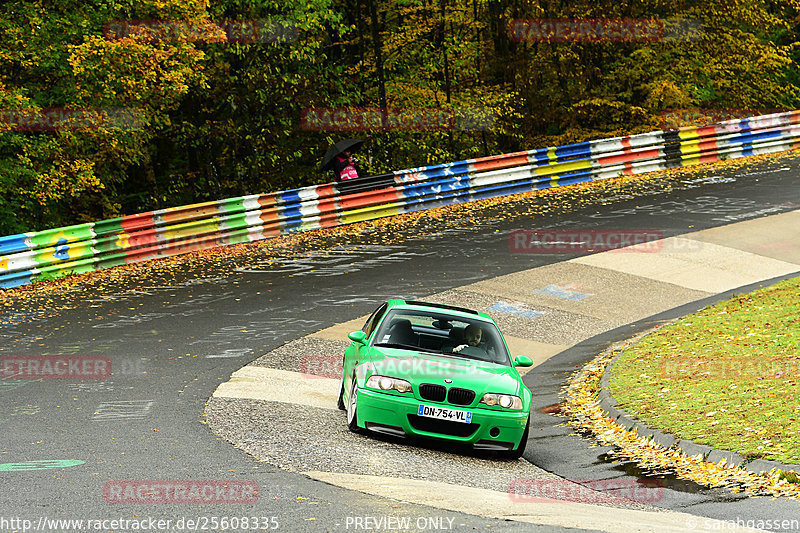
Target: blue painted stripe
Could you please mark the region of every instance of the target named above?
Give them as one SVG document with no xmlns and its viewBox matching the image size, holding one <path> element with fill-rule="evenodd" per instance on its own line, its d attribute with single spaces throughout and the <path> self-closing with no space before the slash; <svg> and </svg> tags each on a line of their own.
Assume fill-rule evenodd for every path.
<svg viewBox="0 0 800 533">
<path fill-rule="evenodd" d="M 470 168 L 468 164 L 463 164 L 446 165 L 441 165 L 434 167 L 425 167 L 422 169 L 415 172 L 401 171 L 396 174 L 402 178 L 403 175 L 414 173 L 418 174 L 425 179 L 430 179 L 465 176 L 469 174 Z"/>
<path fill-rule="evenodd" d="M 296 204 L 301 202 L 299 189 L 295 189 L 287 191 L 282 191 L 277 197 L 278 203 L 285 205 Z"/>
<path fill-rule="evenodd" d="M 450 169 L 449 174 L 458 174 L 468 171 L 470 165 L 474 160 L 464 160 L 448 163 L 439 164 L 395 171 L 396 175 L 410 174 L 417 173 L 437 177 L 435 176 L 449 175 L 446 169 Z"/>
<path fill-rule="evenodd" d="M 413 212 L 423 209 L 427 209 L 444 205 L 449 205 L 471 201 L 469 188 L 462 188 L 454 191 L 448 191 L 444 193 L 431 196 L 414 196 L 406 198 L 401 206 L 404 212 Z"/>
<path fill-rule="evenodd" d="M 408 213 L 440 207 L 469 201 L 469 197 L 462 199 L 451 197 L 446 197 L 444 198 L 438 198 L 415 202 L 403 206 L 403 212 Z"/>
<path fill-rule="evenodd" d="M 296 204 L 291 207 L 284 207 L 280 213 L 281 221 L 286 224 L 286 227 L 292 227 L 299 224 L 299 220 L 302 216 L 300 205 Z"/>
<path fill-rule="evenodd" d="M 563 178 L 559 178 L 558 182 L 558 186 L 562 186 L 569 185 L 591 181 L 593 180 L 593 176 L 589 173 L 587 174 L 582 174 Z"/>
<path fill-rule="evenodd" d="M 515 305 L 503 302 L 496 302 L 487 309 L 491 311 L 523 317 L 523 318 L 534 319 L 538 318 L 544 315 L 545 313 L 528 309 Z"/>
<path fill-rule="evenodd" d="M 497 197 L 498 196 L 514 194 L 531 191 L 532 189 L 533 179 L 525 179 L 527 180 L 503 184 L 499 184 L 478 189 L 473 189 L 470 196 L 475 200 Z"/>
<path fill-rule="evenodd" d="M 534 290 L 535 293 L 549 295 L 557 298 L 575 301 L 580 301 L 594 295 L 591 293 L 582 293 L 574 290 L 568 287 L 563 287 L 556 285 L 549 285 L 543 288 Z"/>
<path fill-rule="evenodd" d="M 446 194 L 453 191 L 468 189 L 470 188 L 470 181 L 466 176 L 459 178 L 454 178 L 430 182 L 409 183 L 398 188 L 398 193 L 402 198 L 411 199 L 423 196 Z"/>
<path fill-rule="evenodd" d="M 33 276 L 36 274 L 32 271 L 28 270 L 0 276 L 0 288 L 11 288 L 29 284 L 33 282 Z"/>
<path fill-rule="evenodd" d="M 583 142 L 581 143 L 577 143 L 556 147 L 555 153 L 559 161 L 578 159 L 591 156 L 591 142 Z"/>
<path fill-rule="evenodd" d="M 546 164 L 550 162 L 549 154 L 551 150 L 545 149 L 534 149 L 529 154 L 529 159 L 532 159 L 532 162 L 538 163 L 539 165 Z"/>
<path fill-rule="evenodd" d="M 29 246 L 25 243 L 26 235 L 24 234 L 9 235 L 11 236 L 0 237 L 0 254 L 5 255 L 26 251 L 30 250 Z"/>
<path fill-rule="evenodd" d="M 784 136 L 780 130 L 773 130 L 771 131 L 766 131 L 759 133 L 744 133 L 722 140 L 723 143 L 743 143 L 741 144 L 763 141 L 771 139 L 778 139 Z"/>
<path fill-rule="evenodd" d="M 557 179 L 559 185 L 564 185 L 578 183 L 591 180 L 593 173 L 591 168 L 579 171 L 556 175 L 546 176 L 549 179 Z"/>
</svg>

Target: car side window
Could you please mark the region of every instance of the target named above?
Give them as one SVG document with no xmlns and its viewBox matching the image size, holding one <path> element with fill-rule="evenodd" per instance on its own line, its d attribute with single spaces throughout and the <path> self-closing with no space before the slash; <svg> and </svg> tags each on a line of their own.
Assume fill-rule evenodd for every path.
<svg viewBox="0 0 800 533">
<path fill-rule="evenodd" d="M 368 338 L 374 330 L 378 323 L 385 313 L 388 306 L 385 302 L 384 304 L 377 309 L 367 320 L 362 328 Z"/>
</svg>

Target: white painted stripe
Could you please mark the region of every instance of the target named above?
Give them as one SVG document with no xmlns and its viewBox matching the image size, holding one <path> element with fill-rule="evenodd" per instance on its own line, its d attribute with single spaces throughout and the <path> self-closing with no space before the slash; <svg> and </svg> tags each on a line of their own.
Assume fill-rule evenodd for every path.
<svg viewBox="0 0 800 533">
<path fill-rule="evenodd" d="M 472 175 L 469 178 L 470 185 L 473 187 L 479 187 L 527 179 L 533 177 L 532 166 L 521 166 L 512 168 L 495 170 Z"/>
<path fill-rule="evenodd" d="M 231 379 L 227 382 L 220 385 L 213 393 L 213 397 L 241 398 L 279 402 L 333 410 L 337 410 L 337 402 L 341 381 L 336 379 L 324 378 L 295 372 L 255 366 L 246 366 L 232 374 Z"/>
<path fill-rule="evenodd" d="M 638 174 L 659 170 L 666 168 L 666 163 L 661 159 L 656 160 L 652 160 L 635 162 L 631 164 L 633 173 Z"/>
<path fill-rule="evenodd" d="M 319 195 L 316 187 L 306 189 L 301 189 L 298 193 L 300 200 L 304 202 L 307 201 L 319 199 Z"/>
<path fill-rule="evenodd" d="M 620 137 L 608 139 L 603 139 L 590 142 L 591 150 L 593 156 L 605 155 L 609 152 L 615 151 L 628 150 L 632 148 L 643 148 L 654 145 L 659 145 L 663 143 L 663 134 L 659 131 L 627 137 Z"/>
<path fill-rule="evenodd" d="M 261 211 L 255 211 L 246 213 L 244 219 L 246 223 L 249 227 L 253 226 L 257 226 L 263 224 L 263 222 L 261 219 Z"/>
<path fill-rule="evenodd" d="M 242 204 L 245 211 L 261 210 L 261 207 L 258 201 L 261 195 L 251 195 L 243 197 Z"/>
<path fill-rule="evenodd" d="M 313 217 L 304 216 L 302 222 L 301 227 L 304 231 L 321 228 L 321 217 L 317 216 Z"/>
<path fill-rule="evenodd" d="M 320 213 L 319 204 L 316 200 L 315 202 L 305 203 L 301 205 L 299 210 L 302 215 L 304 219 L 311 216 L 317 215 Z"/>
<path fill-rule="evenodd" d="M 682 237 L 672 237 L 658 241 L 572 259 L 570 262 L 618 271 L 695 290 L 713 293 L 719 293 L 800 270 L 798 265 L 715 244 Z"/>
<path fill-rule="evenodd" d="M 41 249 L 37 251 L 29 251 L 8 255 L 3 257 L 8 260 L 7 269 L 2 269 L 10 271 L 29 270 L 40 265 L 34 260 L 34 255 L 41 253 Z"/>
</svg>

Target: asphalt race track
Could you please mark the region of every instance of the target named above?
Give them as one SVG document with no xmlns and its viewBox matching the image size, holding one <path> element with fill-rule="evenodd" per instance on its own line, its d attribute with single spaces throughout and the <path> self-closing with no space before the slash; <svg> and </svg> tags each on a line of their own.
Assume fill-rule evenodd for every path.
<svg viewBox="0 0 800 533">
<path fill-rule="evenodd" d="M 0 422 L 5 430 L 0 444 L 1 517 L 29 520 L 42 531 L 68 530 L 40 519 L 108 520 L 152 518 L 176 521 L 193 520 L 208 525 L 211 517 L 253 517 L 272 528 L 291 531 L 354 530 L 367 519 L 410 517 L 412 528 L 491 531 L 556 531 L 560 528 L 483 518 L 349 491 L 253 459 L 210 432 L 203 419 L 204 405 L 217 386 L 243 365 L 288 342 L 340 322 L 369 313 L 380 300 L 393 296 L 422 297 L 480 280 L 561 261 L 572 256 L 510 253 L 507 234 L 513 229 L 547 227 L 624 229 L 655 228 L 670 236 L 797 209 L 800 205 L 800 158 L 794 157 L 717 172 L 715 177 L 686 181 L 685 187 L 642 197 L 618 197 L 563 215 L 526 220 L 492 216 L 482 224 L 426 235 L 387 245 L 345 247 L 269 263 L 254 257 L 252 263 L 171 285 L 152 284 L 108 294 L 86 294 L 69 310 L 50 312 L 15 309 L 15 320 L 0 329 L 0 356 L 57 355 L 108 358 L 114 373 L 105 380 L 0 380 Z M 257 502 L 205 504 L 149 503 L 115 503 L 107 488 L 123 481 L 237 480 L 258 484 Z M 744 515 L 797 518 L 797 503 L 731 496 L 720 491 L 702 491 L 676 482 L 669 487 L 682 495 L 668 500 L 675 509 L 717 518 L 728 518 L 732 504 Z M 543 439 L 532 442 L 526 456 L 539 466 L 572 479 L 595 479 L 603 470 L 623 474 L 621 467 L 596 461 L 599 450 L 584 444 L 569 449 L 576 461 L 557 465 L 547 464 L 548 446 L 561 446 Z M 623 334 L 613 332 L 582 347 L 585 353 Z M 0 531 L 22 531 L 21 526 L 0 521 Z M 103 526 L 103 530 L 126 531 L 123 527 Z"/>
</svg>

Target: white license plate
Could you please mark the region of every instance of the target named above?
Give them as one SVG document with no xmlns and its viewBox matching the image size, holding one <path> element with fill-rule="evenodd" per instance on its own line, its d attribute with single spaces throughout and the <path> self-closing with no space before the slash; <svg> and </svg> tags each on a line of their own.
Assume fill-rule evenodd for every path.
<svg viewBox="0 0 800 533">
<path fill-rule="evenodd" d="M 418 415 L 426 417 L 457 422 L 466 423 L 468 424 L 472 422 L 472 412 L 420 404 L 418 410 Z"/>
</svg>

